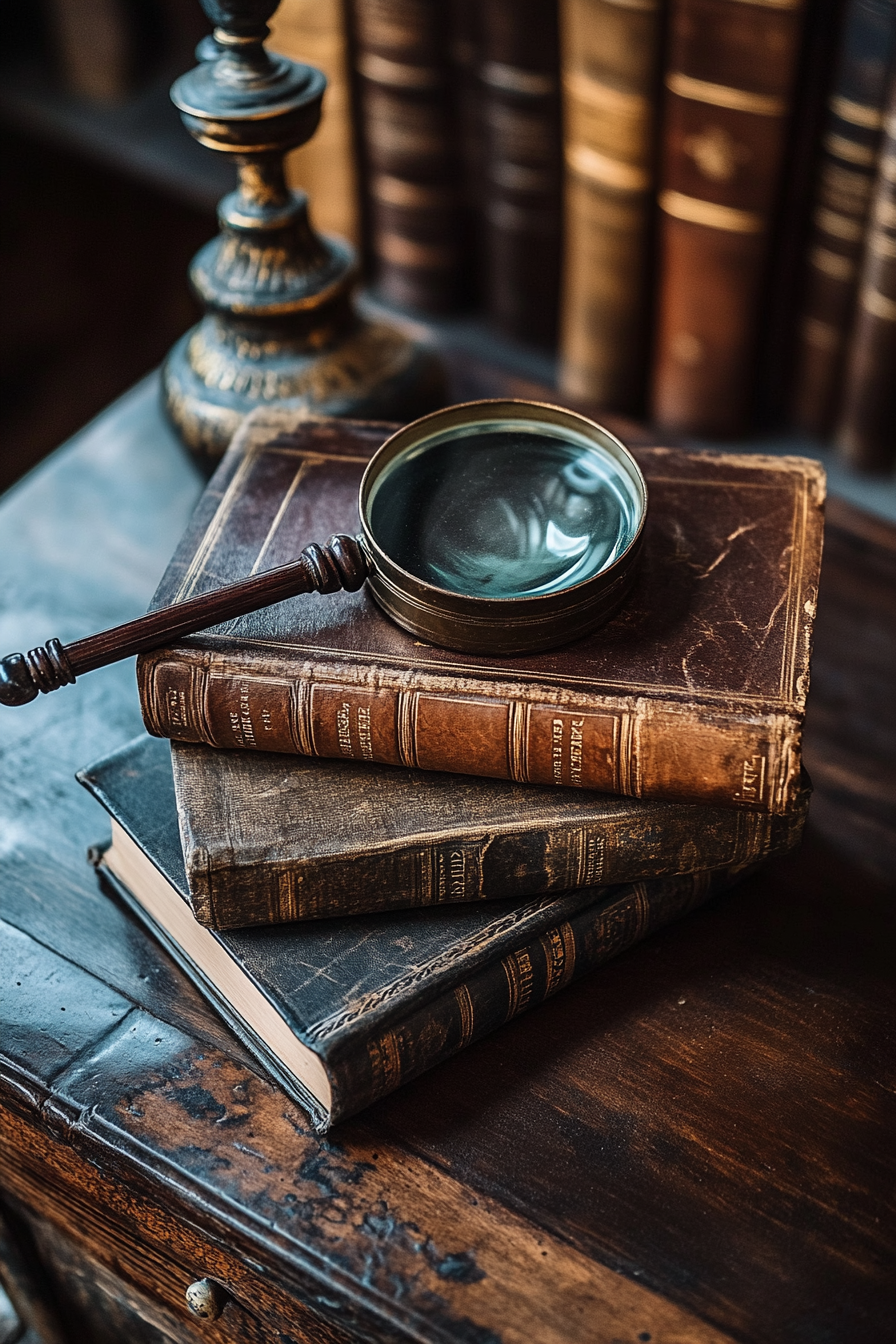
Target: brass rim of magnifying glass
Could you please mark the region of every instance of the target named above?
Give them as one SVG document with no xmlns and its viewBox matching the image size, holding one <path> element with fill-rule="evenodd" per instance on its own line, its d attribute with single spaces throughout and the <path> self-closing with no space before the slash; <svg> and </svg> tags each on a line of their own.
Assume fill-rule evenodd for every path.
<svg viewBox="0 0 896 1344">
<path fill-rule="evenodd" d="M 611 432 L 583 415 L 546 403 L 506 399 L 470 402 L 436 411 L 399 430 L 385 442 L 368 465 L 361 482 L 359 505 L 364 543 L 374 563 L 367 584 L 377 603 L 400 625 L 426 641 L 458 651 L 482 654 L 511 654 L 542 651 L 582 637 L 608 620 L 620 608 L 633 584 L 642 552 L 648 488 L 632 454 Z M 500 599 L 466 596 L 430 584 L 399 566 L 378 543 L 370 525 L 368 510 L 373 487 L 386 467 L 402 452 L 444 430 L 504 419 L 531 421 L 535 426 L 554 425 L 589 439 L 612 457 L 633 486 L 640 505 L 638 525 L 629 545 L 608 568 L 567 588 L 532 596 Z"/>
</svg>

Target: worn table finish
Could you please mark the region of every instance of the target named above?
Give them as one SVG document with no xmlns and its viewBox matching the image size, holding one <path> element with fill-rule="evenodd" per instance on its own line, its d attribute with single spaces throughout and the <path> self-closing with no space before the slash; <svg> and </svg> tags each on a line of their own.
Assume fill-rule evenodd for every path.
<svg viewBox="0 0 896 1344">
<path fill-rule="evenodd" d="M 8 1219 L 57 1296 L 61 1337 L 73 1340 L 422 1340 L 701 1344 L 726 1339 L 798 1344 L 879 1342 L 891 1331 L 896 1275 L 893 1229 L 893 893 L 884 879 L 896 869 L 893 686 L 896 682 L 896 541 L 889 528 L 833 508 L 823 576 L 807 755 L 820 787 L 802 853 L 670 929 L 320 1140 L 253 1063 L 159 949 L 97 885 L 83 852 L 106 831 L 103 814 L 72 780 L 75 769 L 141 730 L 132 666 L 114 666 L 0 719 L 0 989 L 0 1167 Z M 160 421 L 151 379 L 108 412 L 0 503 L 0 648 L 27 648 L 52 634 L 66 641 L 135 615 L 145 606 L 201 486 Z M 207 1275 L 228 1290 L 221 1316 L 201 1323 L 186 1310 L 184 1288 Z"/>
</svg>

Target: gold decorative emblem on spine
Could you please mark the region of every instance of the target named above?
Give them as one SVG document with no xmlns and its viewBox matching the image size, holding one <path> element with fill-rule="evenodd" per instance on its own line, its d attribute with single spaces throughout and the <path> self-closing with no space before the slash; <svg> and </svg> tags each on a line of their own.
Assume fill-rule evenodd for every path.
<svg viewBox="0 0 896 1344">
<path fill-rule="evenodd" d="M 571 926 L 568 921 L 550 930 L 541 937 L 540 942 L 544 952 L 546 963 L 546 978 L 545 997 L 550 996 L 569 983 L 574 973 L 576 953 L 575 937 Z"/>
<path fill-rule="evenodd" d="M 452 245 L 421 243 L 406 238 L 397 232 L 380 233 L 375 240 L 375 250 L 378 256 L 396 265 L 412 268 L 425 269 L 451 264 L 457 258 L 457 248 Z"/>
<path fill-rule="evenodd" d="M 617 719 L 614 729 L 615 761 L 615 793 L 630 796 L 639 796 L 639 782 L 636 777 L 635 736 L 635 714 L 630 712 L 622 714 L 621 719 Z"/>
<path fill-rule="evenodd" d="M 839 95 L 833 95 L 829 101 L 830 110 L 841 119 L 864 129 L 879 130 L 883 127 L 883 113 L 876 107 L 858 103 Z"/>
<path fill-rule="evenodd" d="M 569 144 L 565 150 L 565 161 L 570 170 L 588 181 L 620 191 L 641 193 L 647 191 L 651 184 L 651 174 L 641 167 L 622 162 L 584 144 Z"/>
<path fill-rule="evenodd" d="M 846 282 L 854 279 L 856 272 L 856 264 L 852 259 L 833 252 L 828 249 L 816 246 L 810 251 L 810 264 L 816 269 L 834 279 Z"/>
<path fill-rule="evenodd" d="M 839 158 L 850 163 L 865 167 L 873 167 L 875 162 L 875 151 L 871 148 L 832 132 L 825 135 L 823 139 L 823 148 L 834 157 Z"/>
<path fill-rule="evenodd" d="M 416 730 L 419 695 L 417 691 L 400 691 L 398 695 L 397 716 L 398 750 L 403 765 L 413 768 L 417 766 L 416 743 Z"/>
<path fill-rule="evenodd" d="M 372 82 L 388 87 L 404 89 L 427 90 L 439 87 L 443 81 L 439 68 L 413 65 L 394 61 L 371 52 L 361 52 L 355 66 L 361 75 Z"/>
<path fill-rule="evenodd" d="M 755 212 L 742 210 L 695 198 L 674 190 L 666 190 L 660 193 L 659 204 L 664 213 L 684 221 L 729 232 L 752 234 L 765 232 L 766 222 L 763 216 Z"/>
<path fill-rule="evenodd" d="M 528 749 L 530 718 L 530 705 L 514 700 L 510 706 L 508 730 L 508 756 L 511 777 L 515 782 L 529 782 L 528 763 Z"/>
<path fill-rule="evenodd" d="M 481 68 L 480 77 L 485 84 L 494 89 L 528 97 L 546 97 L 556 92 L 556 81 L 550 75 L 494 61 L 487 61 Z"/>
<path fill-rule="evenodd" d="M 666 87 L 672 92 L 686 99 L 732 110 L 746 112 L 758 115 L 781 117 L 788 112 L 787 100 L 775 96 L 759 94 L 751 91 L 718 84 L 692 77 L 681 72 L 670 72 L 666 77 Z"/>
<path fill-rule="evenodd" d="M 508 985 L 508 1007 L 505 1021 L 509 1020 L 526 1008 L 531 1001 L 534 982 L 534 974 L 530 956 L 526 948 L 511 954 L 503 960 L 502 965 Z"/>
<path fill-rule="evenodd" d="M 820 230 L 832 236 L 848 242 L 861 242 L 864 232 L 863 223 L 851 216 L 834 211 L 824 207 L 819 207 L 814 214 L 813 221 Z"/>
<path fill-rule="evenodd" d="M 461 984 L 455 990 L 455 999 L 458 1007 L 460 1018 L 460 1038 L 457 1048 L 462 1049 L 469 1044 L 472 1038 L 474 1027 L 474 1009 L 472 1000 L 467 984 Z"/>
<path fill-rule="evenodd" d="M 896 322 L 896 301 L 884 295 L 870 286 L 862 290 L 860 297 L 861 306 L 872 316 L 885 321 Z"/>
<path fill-rule="evenodd" d="M 401 1080 L 401 1059 L 399 1043 L 394 1031 L 387 1031 L 378 1038 L 372 1038 L 368 1043 L 368 1053 L 373 1073 L 373 1096 L 382 1096 L 398 1087 Z"/>
<path fill-rule="evenodd" d="M 315 749 L 313 737 L 312 701 L 312 685 L 304 678 L 294 682 L 290 699 L 290 730 L 292 738 L 298 752 L 303 755 L 315 755 Z"/>
</svg>

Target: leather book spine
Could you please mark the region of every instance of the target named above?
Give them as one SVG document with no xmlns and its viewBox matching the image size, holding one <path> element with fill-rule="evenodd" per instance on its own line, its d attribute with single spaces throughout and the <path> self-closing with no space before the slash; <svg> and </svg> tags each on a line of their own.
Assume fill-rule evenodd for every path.
<svg viewBox="0 0 896 1344">
<path fill-rule="evenodd" d="M 163 650 L 141 656 L 137 669 L 146 731 L 157 736 L 215 746 L 371 761 L 407 767 L 590 789 L 626 796 L 709 803 L 773 812 L 788 810 L 799 784 L 801 720 L 796 712 L 731 711 L 670 700 L 563 692 L 546 686 L 466 681 L 462 692 L 452 680 L 428 677 L 424 685 L 384 668 L 317 662 L 305 665 L 299 677 L 287 664 L 262 671 L 252 653 L 213 657 L 185 643 L 175 654 Z"/>
<path fill-rule="evenodd" d="M 384 846 L 373 836 L 358 835 L 357 844 L 342 855 L 284 857 L 273 798 L 267 858 L 244 857 L 225 808 L 214 831 L 192 827 L 185 809 L 178 807 L 191 904 L 197 921 L 209 928 L 224 929 L 498 899 L 524 899 L 588 887 L 644 880 L 747 863 L 793 848 L 799 842 L 808 804 L 808 793 L 803 793 L 798 806 L 783 816 L 727 809 L 679 807 L 582 823 L 525 824 L 515 829 L 484 829 Z M 231 799 L 231 811 L 239 807 L 239 799 Z"/>
<path fill-rule="evenodd" d="M 286 159 L 287 182 L 290 186 L 308 191 L 315 226 L 323 231 L 336 233 L 357 243 L 359 234 L 358 208 L 344 11 L 341 0 L 282 0 L 270 22 L 270 48 L 296 61 L 309 63 L 321 69 L 328 79 L 320 125 L 311 140 L 291 152 Z"/>
<path fill-rule="evenodd" d="M 659 0 L 560 0 L 565 172 L 563 268 L 560 329 L 560 387 L 565 393 L 617 411 L 638 412 L 642 407 L 645 383 L 655 174 L 654 147 L 662 16 Z"/>
<path fill-rule="evenodd" d="M 466 297 L 471 261 L 468 222 L 463 207 L 447 13 L 438 0 L 351 0 L 350 9 L 359 101 L 359 133 L 362 140 L 363 183 L 377 290 L 389 302 L 425 313 L 443 313 L 460 306 Z"/>
<path fill-rule="evenodd" d="M 779 197 L 802 34 L 805 0 L 782 0 L 774 5 L 743 3 L 738 0 L 671 0 L 661 159 L 657 335 L 652 382 L 653 416 L 662 427 L 679 432 L 726 436 L 742 432 L 749 423 L 755 391 L 758 344 L 773 227 Z"/>
<path fill-rule="evenodd" d="M 837 439 L 842 454 L 851 464 L 862 469 L 884 472 L 891 469 L 896 458 L 896 81 L 894 77 L 890 95 L 862 267 L 855 320 L 844 383 L 843 404 Z"/>
<path fill-rule="evenodd" d="M 332 1124 L 360 1110 L 538 1004 L 670 922 L 680 918 L 735 882 L 744 870 L 730 869 L 620 887 L 499 960 L 478 970 L 456 986 L 414 1010 L 403 1009 L 400 1019 L 367 1035 L 361 1022 L 344 1044 L 325 1053 L 326 1062 L 333 1084 Z"/>
<path fill-rule="evenodd" d="M 562 154 L 557 0 L 482 0 L 481 13 L 483 59 L 480 74 L 483 92 L 484 262 L 485 308 L 490 321 L 508 337 L 549 348 L 556 342 L 561 252 Z"/>
<path fill-rule="evenodd" d="M 800 429 L 823 437 L 831 433 L 838 413 L 846 346 L 853 318 L 859 269 L 881 136 L 888 77 L 896 50 L 896 2 L 892 0 L 850 0 L 845 13 L 823 138 L 806 259 L 806 270 L 797 343 L 791 417 Z"/>
<path fill-rule="evenodd" d="M 472 305 L 480 302 L 483 283 L 482 253 L 483 177 L 483 131 L 481 87 L 479 73 L 482 61 L 481 0 L 450 0 L 448 11 L 450 32 L 450 50 L 457 134 L 461 170 L 461 194 L 470 240 L 471 262 L 469 298 Z"/>
<path fill-rule="evenodd" d="M 768 277 L 768 310 L 760 341 L 759 395 L 757 401 L 757 422 L 764 427 L 777 428 L 788 420 L 794 375 L 796 340 L 803 291 L 802 276 L 811 224 L 813 189 L 838 43 L 837 39 L 846 0 L 807 0 L 800 72 L 794 97 L 793 129 L 789 141 L 783 188 L 774 233 L 772 262 Z"/>
</svg>

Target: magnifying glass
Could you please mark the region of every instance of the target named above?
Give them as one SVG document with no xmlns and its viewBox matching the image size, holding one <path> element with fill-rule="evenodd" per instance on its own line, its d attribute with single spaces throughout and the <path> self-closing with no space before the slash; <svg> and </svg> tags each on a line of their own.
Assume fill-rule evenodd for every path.
<svg viewBox="0 0 896 1344">
<path fill-rule="evenodd" d="M 549 404 L 495 399 L 450 407 L 421 418 L 394 433 L 371 458 L 359 488 L 360 536 L 334 535 L 325 546 L 314 542 L 293 562 L 64 646 L 56 639 L 25 654 L 11 654 L 0 662 L 0 704 L 18 705 L 75 680 L 78 675 L 299 594 L 359 589 L 365 582 L 372 597 L 399 626 L 430 643 L 474 654 L 507 655 L 541 651 L 580 638 L 608 620 L 622 605 L 635 579 L 642 548 L 647 506 L 647 487 L 633 456 L 613 434 L 582 415 Z"/>
</svg>

